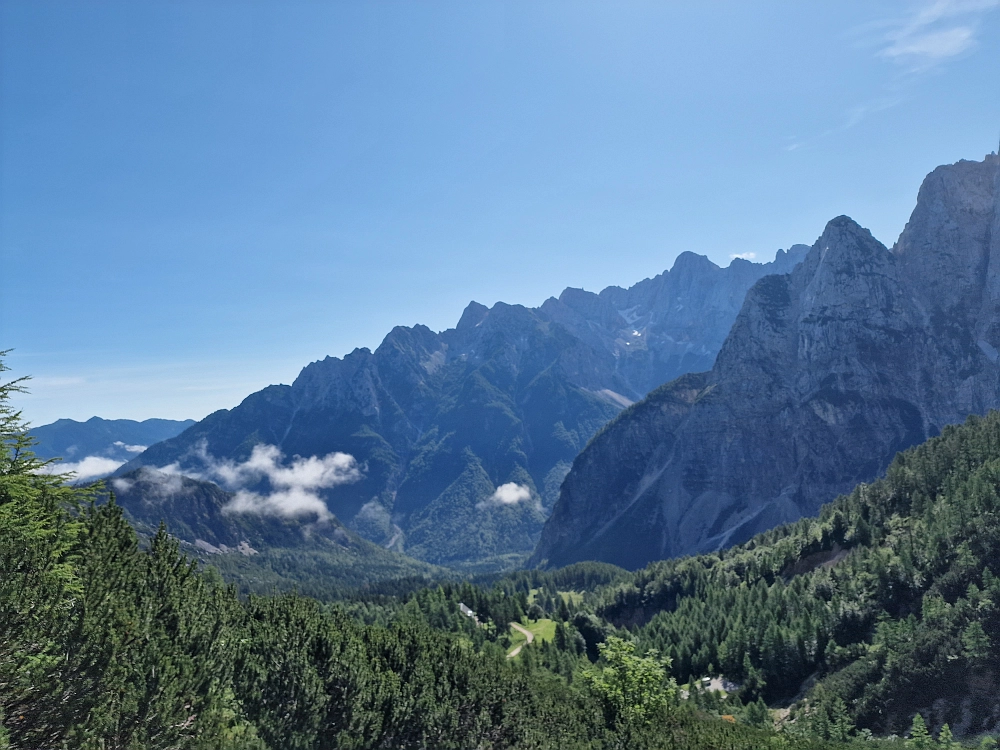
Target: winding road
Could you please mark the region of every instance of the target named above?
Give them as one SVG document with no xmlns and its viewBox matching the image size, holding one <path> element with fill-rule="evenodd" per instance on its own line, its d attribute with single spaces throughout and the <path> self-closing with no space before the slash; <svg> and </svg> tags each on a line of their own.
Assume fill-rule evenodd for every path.
<svg viewBox="0 0 1000 750">
<path fill-rule="evenodd" d="M 507 655 L 508 659 L 516 657 L 524 645 L 527 645 L 532 643 L 534 639 L 534 634 L 523 626 L 515 622 L 510 622 L 510 626 L 524 634 L 526 638 L 526 644 L 520 644 L 509 653 Z"/>
</svg>

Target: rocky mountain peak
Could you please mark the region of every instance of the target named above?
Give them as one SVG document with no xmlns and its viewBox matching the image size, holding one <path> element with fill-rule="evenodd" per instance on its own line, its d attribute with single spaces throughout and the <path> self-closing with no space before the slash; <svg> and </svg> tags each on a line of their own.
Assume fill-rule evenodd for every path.
<svg viewBox="0 0 1000 750">
<path fill-rule="evenodd" d="M 265 389 L 248 397 L 238 408 L 217 414 L 170 441 L 154 446 L 126 469 L 175 464 L 194 472 L 208 452 L 213 458 L 245 462 L 256 444 L 276 446 L 287 459 L 344 452 L 354 457 L 361 468 L 360 480 L 323 490 L 323 498 L 332 513 L 367 538 L 438 562 L 503 564 L 531 550 L 570 462 L 596 431 L 622 409 L 677 374 L 711 365 L 752 283 L 775 269 L 774 264 L 743 263 L 722 269 L 703 256 L 685 252 L 671 270 L 627 289 L 612 287 L 599 294 L 571 288 L 537 308 L 499 302 L 490 307 L 471 301 L 455 328 L 437 333 L 422 325 L 393 328 L 374 352 L 361 348 L 341 358 L 330 357 L 306 366 L 292 385 Z M 794 266 L 792 251 L 775 259 Z"/>
<path fill-rule="evenodd" d="M 1000 406 L 1000 357 L 994 337 L 1000 326 L 1000 309 L 989 301 L 1000 298 L 1000 281 L 992 271 L 995 243 L 997 159 L 941 167 L 926 179 L 914 214 L 892 252 L 848 216 L 831 220 L 802 263 L 789 274 L 763 277 L 750 289 L 712 370 L 667 384 L 614 420 L 575 461 L 532 560 L 558 565 L 588 558 L 633 566 L 664 557 L 709 550 L 736 543 L 777 524 L 809 513 L 857 483 L 874 479 L 898 451 L 936 434 L 942 426 Z"/>
<path fill-rule="evenodd" d="M 691 275 L 699 275 L 710 274 L 721 269 L 706 256 L 689 251 L 683 251 L 676 259 L 670 271 L 670 275 L 678 275 L 682 276 Z"/>
<path fill-rule="evenodd" d="M 916 207 L 893 249 L 903 264 L 903 271 L 914 291 L 916 299 L 929 319 L 936 314 L 968 320 L 976 316 L 984 303 L 991 305 L 986 314 L 992 317 L 997 310 L 992 303 L 1000 269 L 1000 234 L 996 231 L 1000 217 L 998 210 L 1000 163 L 997 158 L 988 158 L 982 162 L 964 161 L 937 168 L 926 177 L 920 188 Z"/>
<path fill-rule="evenodd" d="M 489 312 L 489 308 L 482 304 L 472 300 L 465 309 L 456 327 L 456 330 L 463 331 L 473 328 L 480 324 Z"/>
</svg>

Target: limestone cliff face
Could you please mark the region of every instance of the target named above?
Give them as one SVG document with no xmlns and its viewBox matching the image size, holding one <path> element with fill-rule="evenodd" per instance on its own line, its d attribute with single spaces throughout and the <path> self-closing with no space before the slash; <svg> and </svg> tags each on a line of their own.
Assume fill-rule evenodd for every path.
<svg viewBox="0 0 1000 750">
<path fill-rule="evenodd" d="M 716 549 L 742 541 L 777 524 L 816 512 L 821 504 L 882 472 L 896 452 L 938 433 L 942 426 L 1000 406 L 1000 219 L 997 156 L 979 162 L 964 162 L 936 169 L 923 183 L 912 218 L 891 252 L 847 216 L 832 220 L 801 264 L 789 274 L 764 277 L 752 287 L 711 371 L 671 382 L 617 417 L 575 460 L 532 560 L 554 566 L 591 558 L 636 568 L 654 559 Z"/>
<path fill-rule="evenodd" d="M 602 425 L 655 387 L 691 369 L 710 367 L 751 285 L 765 274 L 789 270 L 806 255 L 806 246 L 796 246 L 767 265 L 738 260 L 725 269 L 689 252 L 679 256 L 672 270 L 627 289 L 612 287 L 598 294 L 569 289 L 536 309 L 498 303 L 491 308 L 471 302 L 455 328 L 437 333 L 424 326 L 394 328 L 375 351 L 359 349 L 341 358 L 328 357 L 305 367 L 291 386 L 271 386 L 246 398 L 237 408 L 212 414 L 177 437 L 153 446 L 121 471 L 172 465 L 198 475 L 208 458 L 244 461 L 259 442 L 277 446 L 288 457 L 347 452 L 364 468 L 362 480 L 325 490 L 327 506 L 352 529 L 373 540 L 433 562 L 451 565 L 507 565 L 531 552 L 572 460 Z M 518 484 L 517 503 L 491 500 L 499 486 Z"/>
<path fill-rule="evenodd" d="M 757 280 L 766 275 L 787 273 L 806 256 L 807 245 L 794 245 L 787 251 L 779 250 L 774 261 L 762 265 L 737 258 L 727 268 L 720 268 L 705 257 L 689 252 L 682 253 L 669 271 L 625 289 L 610 286 L 598 294 L 570 288 L 541 305 L 540 312 L 598 350 L 611 355 L 618 388 L 631 400 L 637 400 L 656 387 L 686 373 L 701 371 L 711 367 L 743 303 L 747 291 Z"/>
</svg>

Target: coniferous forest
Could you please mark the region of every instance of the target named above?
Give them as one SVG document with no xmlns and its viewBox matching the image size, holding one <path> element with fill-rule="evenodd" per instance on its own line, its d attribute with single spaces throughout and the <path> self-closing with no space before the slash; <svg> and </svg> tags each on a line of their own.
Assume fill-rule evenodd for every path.
<svg viewBox="0 0 1000 750">
<path fill-rule="evenodd" d="M 243 596 L 217 572 L 185 557 L 165 529 L 140 538 L 101 486 L 82 489 L 40 472 L 25 426 L 8 399 L 22 385 L 14 381 L 0 388 L 0 748 L 827 748 L 848 746 L 957 747 L 952 726 L 969 738 L 994 727 L 1000 584 L 1000 413 L 975 419 L 897 457 L 886 477 L 826 506 L 819 517 L 782 527 L 722 553 L 657 563 L 635 573 L 599 563 L 439 584 L 412 577 L 318 600 L 293 593 Z M 508 659 L 516 634 L 507 623 L 539 626 L 540 637 Z"/>
<path fill-rule="evenodd" d="M 0 750 L 1000 750 L 1000 149 L 997 145 L 1000 0 L 891 0 L 875 3 L 493 2 L 121 1 L 0 0 Z"/>
</svg>

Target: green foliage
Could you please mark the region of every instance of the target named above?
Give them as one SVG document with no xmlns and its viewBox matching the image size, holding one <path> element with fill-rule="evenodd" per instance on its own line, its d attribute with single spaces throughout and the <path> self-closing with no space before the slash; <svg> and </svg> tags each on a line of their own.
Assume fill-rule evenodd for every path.
<svg viewBox="0 0 1000 750">
<path fill-rule="evenodd" d="M 636 727 L 646 726 L 653 716 L 660 714 L 674 700 L 676 688 L 674 681 L 666 679 L 666 673 L 670 666 L 669 659 L 660 659 L 656 653 L 650 650 L 645 657 L 635 656 L 635 644 L 613 636 L 599 646 L 602 661 L 597 667 L 586 670 L 583 675 L 588 686 L 598 697 L 604 707 L 604 715 L 609 728 Z"/>
<path fill-rule="evenodd" d="M 963 630 L 961 638 L 965 655 L 971 663 L 976 664 L 980 663 L 989 655 L 991 648 L 991 641 L 984 629 L 981 622 L 977 621 L 973 621 Z"/>
<path fill-rule="evenodd" d="M 760 697 L 757 701 L 749 703 L 743 713 L 743 718 L 746 723 L 751 726 L 762 727 L 769 727 L 773 726 L 773 722 L 767 706 Z"/>
<path fill-rule="evenodd" d="M 909 738 L 906 742 L 906 746 L 908 750 L 929 750 L 935 747 L 936 743 L 931 736 L 927 728 L 924 720 L 921 714 L 917 713 L 913 718 L 909 734 Z"/>
<path fill-rule="evenodd" d="M 19 416 L 8 408 L 14 384 L 0 385 L 0 748 L 70 747 L 133 750 L 251 750 L 359 748 L 580 748 L 637 748 L 683 750 L 774 748 L 820 750 L 838 745 L 768 729 L 762 702 L 752 703 L 734 725 L 678 704 L 667 658 L 636 656 L 634 643 L 616 637 L 614 627 L 578 607 L 594 601 L 600 587 L 620 581 L 623 572 L 586 564 L 569 571 L 501 578 L 489 589 L 466 582 L 427 587 L 422 579 L 405 579 L 329 605 L 297 594 L 240 597 L 215 571 L 201 571 L 163 528 L 139 538 L 114 499 L 96 505 L 88 492 L 67 486 L 61 478 L 41 475 Z M 539 638 L 514 661 L 505 657 L 506 622 L 523 619 L 530 594 L 539 610 L 565 615 L 536 621 L 552 638 Z M 943 622 L 964 610 L 943 594 L 927 599 L 927 617 Z M 965 591 L 976 612 L 988 610 L 997 580 L 983 573 L 979 591 Z M 970 654 L 982 641 L 964 620 L 961 631 Z M 584 672 L 589 646 L 603 661 Z M 475 610 L 480 624 L 460 612 L 459 602 Z M 883 637 L 889 641 L 902 635 L 886 626 Z M 582 596 L 564 597 L 561 592 L 583 590 Z"/>
</svg>

